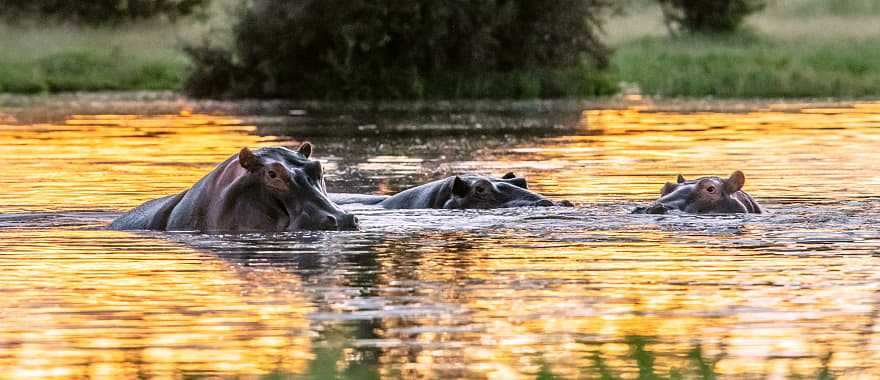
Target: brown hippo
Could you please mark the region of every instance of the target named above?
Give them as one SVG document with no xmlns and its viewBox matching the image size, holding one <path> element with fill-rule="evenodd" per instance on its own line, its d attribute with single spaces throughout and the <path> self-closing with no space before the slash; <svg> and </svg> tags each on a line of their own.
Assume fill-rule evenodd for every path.
<svg viewBox="0 0 880 380">
<path fill-rule="evenodd" d="M 189 189 L 177 194 L 149 201 L 114 220 L 110 225 L 110 229 L 133 230 L 264 231 L 331 230 L 352 230 L 357 228 L 357 218 L 343 211 L 327 197 L 320 162 L 308 159 L 312 149 L 311 143 L 304 143 L 296 151 L 281 147 L 263 148 L 253 152 L 247 148 L 232 156 L 218 166 Z"/>
<path fill-rule="evenodd" d="M 526 179 L 512 173 L 508 173 L 500 178 L 471 174 L 449 177 L 431 182 L 405 190 L 392 196 L 331 193 L 330 198 L 338 204 L 368 204 L 379 205 L 388 209 L 411 209 L 424 208 L 447 209 L 485 209 L 534 206 L 544 207 L 551 206 L 572 206 L 568 201 L 556 203 L 545 197 L 529 190 Z"/>
<path fill-rule="evenodd" d="M 661 197 L 650 206 L 636 208 L 632 213 L 663 214 L 671 210 L 678 210 L 689 213 L 762 213 L 762 209 L 752 197 L 741 190 L 745 182 L 745 175 L 740 171 L 734 171 L 728 179 L 717 177 L 704 177 L 693 180 L 687 180 L 680 174 L 677 179 L 677 183 L 671 183 L 667 182 L 661 190 Z"/>
</svg>

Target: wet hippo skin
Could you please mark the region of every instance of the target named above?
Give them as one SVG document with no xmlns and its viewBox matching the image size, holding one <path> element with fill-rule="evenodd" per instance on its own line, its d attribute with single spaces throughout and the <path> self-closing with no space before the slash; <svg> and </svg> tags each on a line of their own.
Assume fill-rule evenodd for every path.
<svg viewBox="0 0 880 380">
<path fill-rule="evenodd" d="M 677 210 L 689 213 L 762 213 L 763 209 L 750 195 L 741 190 L 745 182 L 745 175 L 740 171 L 735 171 L 727 180 L 719 177 L 704 177 L 693 180 L 686 180 L 682 175 L 678 176 L 676 183 L 667 182 L 661 190 L 661 197 L 650 206 L 636 208 L 632 213 L 663 214 L 673 210 Z"/>
<path fill-rule="evenodd" d="M 553 206 L 571 206 L 571 202 L 563 201 L 557 203 L 537 193 L 530 191 L 525 178 L 517 177 L 512 173 L 508 173 L 500 178 L 471 174 L 448 177 L 408 189 L 391 196 L 336 193 L 330 193 L 330 199 L 339 204 L 358 204 L 379 205 L 388 209 L 415 209 L 424 208 L 447 209 L 483 209 L 536 206 L 540 207 Z"/>
<path fill-rule="evenodd" d="M 108 228 L 119 230 L 259 231 L 337 230 L 351 230 L 357 228 L 357 218 L 343 211 L 327 197 L 320 162 L 309 159 L 312 149 L 311 144 L 305 143 L 296 150 L 280 147 L 263 148 L 253 152 L 247 148 L 232 156 L 218 166 L 189 189 L 177 194 L 149 201 L 114 220 Z"/>
</svg>

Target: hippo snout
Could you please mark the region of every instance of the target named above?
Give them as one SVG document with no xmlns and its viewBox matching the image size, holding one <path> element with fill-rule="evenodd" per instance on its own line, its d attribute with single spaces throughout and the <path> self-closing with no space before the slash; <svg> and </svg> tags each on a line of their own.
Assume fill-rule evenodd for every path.
<svg viewBox="0 0 880 380">
<path fill-rule="evenodd" d="M 357 230 L 359 227 L 359 221 L 357 217 L 351 214 L 345 214 L 338 218 L 337 219 L 337 230 L 343 231 L 344 230 Z"/>
<path fill-rule="evenodd" d="M 357 230 L 359 225 L 358 218 L 351 214 L 343 214 L 339 215 L 327 215 L 322 224 L 320 229 L 325 230 L 336 230 L 340 231 L 351 230 Z"/>
<path fill-rule="evenodd" d="M 542 207 L 551 207 L 556 205 L 551 201 L 547 199 L 541 199 L 535 203 L 535 206 Z"/>
<path fill-rule="evenodd" d="M 661 204 L 657 204 L 649 207 L 645 209 L 645 213 L 648 214 L 666 214 L 669 210 L 667 207 Z"/>
</svg>

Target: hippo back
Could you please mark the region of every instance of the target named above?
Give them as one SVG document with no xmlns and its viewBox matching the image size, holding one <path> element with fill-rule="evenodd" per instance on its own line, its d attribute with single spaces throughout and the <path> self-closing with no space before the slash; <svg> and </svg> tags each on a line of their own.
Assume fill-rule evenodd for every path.
<svg viewBox="0 0 880 380">
<path fill-rule="evenodd" d="M 303 229 L 357 229 L 357 219 L 341 209 L 327 198 L 320 162 L 308 159 L 311 149 L 310 143 L 305 143 L 296 151 L 281 147 L 264 148 L 252 153 L 247 147 L 226 160 L 186 191 L 147 202 L 113 221 L 108 228 L 119 229 L 226 231 L 291 231 Z"/>
</svg>

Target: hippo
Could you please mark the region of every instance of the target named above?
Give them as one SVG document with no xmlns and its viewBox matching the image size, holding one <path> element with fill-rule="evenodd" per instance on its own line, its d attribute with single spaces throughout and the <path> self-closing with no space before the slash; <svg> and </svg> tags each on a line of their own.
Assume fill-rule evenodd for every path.
<svg viewBox="0 0 880 380">
<path fill-rule="evenodd" d="M 339 204 L 356 204 L 379 205 L 387 209 L 418 209 L 423 208 L 446 209 L 483 209 L 537 206 L 541 207 L 554 206 L 573 206 L 569 201 L 554 202 L 541 195 L 528 190 L 527 180 L 510 172 L 500 178 L 471 174 L 447 177 L 405 190 L 392 196 L 382 195 L 369 195 L 338 193 L 330 193 L 330 199 Z"/>
<path fill-rule="evenodd" d="M 661 190 L 661 197 L 650 206 L 636 208 L 632 213 L 664 214 L 671 210 L 677 210 L 690 213 L 763 213 L 762 209 L 752 197 L 741 190 L 745 182 L 745 175 L 740 171 L 734 171 L 727 180 L 719 177 L 704 177 L 693 180 L 686 180 L 682 175 L 678 175 L 677 183 L 667 182 Z"/>
<path fill-rule="evenodd" d="M 313 146 L 306 141 L 296 150 L 280 147 L 268 147 L 253 151 L 246 147 L 220 164 L 190 188 L 180 193 L 149 201 L 114 220 L 107 228 L 116 230 L 219 231 L 263 231 L 267 232 L 309 230 L 356 230 L 358 225 L 356 217 L 342 210 L 327 197 L 320 162 L 309 159 Z"/>
</svg>

